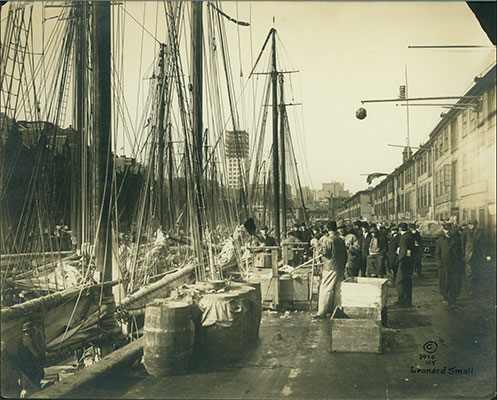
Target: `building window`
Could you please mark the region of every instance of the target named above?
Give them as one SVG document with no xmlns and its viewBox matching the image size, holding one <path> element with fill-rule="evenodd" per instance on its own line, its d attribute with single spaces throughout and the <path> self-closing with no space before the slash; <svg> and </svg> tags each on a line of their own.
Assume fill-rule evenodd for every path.
<svg viewBox="0 0 497 400">
<path fill-rule="evenodd" d="M 448 151 L 449 149 L 448 145 L 449 139 L 448 141 L 449 135 L 449 129 L 450 128 L 446 127 L 443 134 L 443 149 L 444 153 Z"/>
<path fill-rule="evenodd" d="M 435 173 L 434 177 L 435 187 L 435 197 L 438 197 L 439 196 L 438 179 L 438 173 Z"/>
<path fill-rule="evenodd" d="M 458 137 L 457 120 L 455 117 L 451 122 L 450 128 L 451 140 L 451 151 L 454 151 L 457 147 Z"/>
<path fill-rule="evenodd" d="M 470 125 L 469 123 L 470 132 L 473 132 L 476 128 L 476 113 L 474 110 L 470 109 L 468 110 L 470 117 L 469 116 Z"/>
<path fill-rule="evenodd" d="M 469 128 L 468 127 L 468 115 L 469 111 L 467 110 L 465 110 L 461 113 L 462 117 L 462 137 L 465 137 L 468 133 Z"/>
</svg>

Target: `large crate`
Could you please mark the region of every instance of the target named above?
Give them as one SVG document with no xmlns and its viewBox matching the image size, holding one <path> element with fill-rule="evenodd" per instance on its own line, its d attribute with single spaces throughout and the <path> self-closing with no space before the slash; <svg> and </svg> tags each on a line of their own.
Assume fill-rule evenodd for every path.
<svg viewBox="0 0 497 400">
<path fill-rule="evenodd" d="M 376 316 L 376 307 L 336 307 L 331 318 L 331 351 L 336 352 L 352 352 L 381 353 L 381 321 Z"/>
<path fill-rule="evenodd" d="M 280 276 L 279 281 L 279 301 L 306 301 L 309 299 L 310 283 L 310 274 L 300 274 L 293 277 L 287 275 Z M 267 276 L 258 278 L 261 284 L 262 301 L 273 301 L 273 289 L 271 277 Z"/>
<path fill-rule="evenodd" d="M 388 279 L 380 278 L 351 277 L 345 280 L 340 283 L 338 305 L 345 307 L 374 307 L 382 309 L 387 305 L 388 287 Z"/>
</svg>

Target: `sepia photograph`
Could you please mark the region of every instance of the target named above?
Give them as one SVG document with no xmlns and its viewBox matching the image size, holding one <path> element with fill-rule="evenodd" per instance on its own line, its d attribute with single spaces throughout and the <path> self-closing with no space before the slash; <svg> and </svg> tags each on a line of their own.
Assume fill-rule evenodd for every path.
<svg viewBox="0 0 497 400">
<path fill-rule="evenodd" d="M 441 399 L 494 399 L 497 393 L 496 324 L 496 1 L 292 1 L 122 0 L 22 1 L 0 0 L 0 161 L 1 397 L 53 399 Z"/>
</svg>

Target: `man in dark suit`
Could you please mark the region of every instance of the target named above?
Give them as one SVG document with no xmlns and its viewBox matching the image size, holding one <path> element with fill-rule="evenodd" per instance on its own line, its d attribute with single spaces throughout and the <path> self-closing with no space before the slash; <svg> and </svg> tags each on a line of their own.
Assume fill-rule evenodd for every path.
<svg viewBox="0 0 497 400">
<path fill-rule="evenodd" d="M 483 273 L 486 263 L 491 260 L 483 232 L 478 227 L 478 221 L 474 220 L 469 222 L 468 221 L 468 226 L 463 232 L 461 238 L 462 250 L 464 255 L 464 259 L 466 264 L 465 268 L 466 276 L 469 288 L 469 294 L 472 295 L 474 290 L 484 281 L 484 273 Z"/>
<path fill-rule="evenodd" d="M 439 269 L 439 282 L 440 292 L 444 298 L 444 303 L 449 305 L 452 309 L 455 307 L 456 298 L 461 293 L 461 282 L 464 271 L 464 260 L 459 235 L 454 234 L 452 224 L 446 222 L 443 226 L 443 234 L 436 242 L 435 258 Z"/>
<path fill-rule="evenodd" d="M 388 265 L 389 285 L 393 286 L 396 279 L 397 272 L 398 266 L 398 258 L 397 253 L 398 243 L 400 236 L 398 232 L 398 227 L 395 225 L 390 227 L 390 230 L 388 238 L 388 250 L 387 255 Z"/>
<path fill-rule="evenodd" d="M 369 247 L 371 239 L 371 235 L 369 232 L 369 224 L 364 220 L 361 225 L 361 230 L 360 234 L 361 238 L 361 263 L 360 276 L 366 276 L 367 259 L 369 254 Z"/>
<path fill-rule="evenodd" d="M 413 224 L 409 224 L 409 228 L 414 238 L 415 244 L 414 252 L 412 256 L 413 258 L 413 268 L 416 273 L 418 278 L 422 278 L 422 265 L 423 245 L 423 241 L 415 223 L 411 223 Z"/>
<path fill-rule="evenodd" d="M 398 268 L 396 280 L 396 286 L 398 298 L 396 305 L 405 306 L 412 306 L 412 285 L 413 263 L 413 253 L 415 245 L 413 235 L 409 232 L 407 223 L 401 222 L 399 225 L 399 233 L 400 237 L 398 241 Z"/>
</svg>

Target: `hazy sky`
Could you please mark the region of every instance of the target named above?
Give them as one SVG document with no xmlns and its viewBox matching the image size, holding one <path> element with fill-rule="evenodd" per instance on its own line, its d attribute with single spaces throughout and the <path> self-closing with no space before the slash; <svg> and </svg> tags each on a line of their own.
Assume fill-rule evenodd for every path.
<svg viewBox="0 0 497 400">
<path fill-rule="evenodd" d="M 292 90 L 286 93 L 287 101 L 304 104 L 289 109 L 299 166 L 303 167 L 302 184 L 319 188 L 323 182 L 340 181 L 353 192 L 367 187 L 364 174 L 375 172 L 391 172 L 401 161 L 401 148 L 387 147 L 387 144 L 406 144 L 406 109 L 391 103 L 365 105 L 369 115 L 363 121 L 357 120 L 354 113 L 364 99 L 397 98 L 400 85 L 405 84 L 405 65 L 408 70 L 409 97 L 446 96 L 463 95 L 478 74 L 495 62 L 495 48 L 464 50 L 434 50 L 408 49 L 408 45 L 492 45 L 465 2 L 298 2 L 273 2 L 259 1 L 223 2 L 221 7 L 230 16 L 250 23 L 250 27 L 242 27 L 226 21 L 234 81 L 238 94 L 245 83 L 254 61 L 271 27 L 278 30 L 280 69 L 301 71 L 287 76 Z M 157 40 L 165 42 L 164 5 L 151 1 L 124 2 L 125 36 L 123 87 L 132 119 L 142 109 L 154 58 L 157 53 Z M 436 107 L 410 107 L 410 143 L 415 146 L 424 141 L 440 119 L 440 114 L 444 109 Z M 248 84 L 240 102 L 241 126 L 254 137 L 253 113 L 258 115 L 261 105 L 253 102 Z M 262 71 L 266 64 L 264 58 L 257 70 Z M 51 9 L 48 16 L 59 11 Z M 144 32 L 140 25 L 145 26 L 148 32 Z"/>
<path fill-rule="evenodd" d="M 308 168 L 303 174 L 303 184 L 319 188 L 322 182 L 341 181 L 352 193 L 367 187 L 363 174 L 373 172 L 391 172 L 401 161 L 401 149 L 386 145 L 406 143 L 406 109 L 393 103 L 367 105 L 368 117 L 361 121 L 354 117 L 362 99 L 396 98 L 399 92 L 399 85 L 405 84 L 405 65 L 408 70 L 408 91 L 410 97 L 445 96 L 462 96 L 475 77 L 495 61 L 495 49 L 489 48 L 474 50 L 428 50 L 408 49 L 408 45 L 492 45 L 465 2 L 274 2 L 256 1 L 252 2 L 222 2 L 223 10 L 232 17 L 251 23 L 250 27 L 240 27 L 226 20 L 226 28 L 229 39 L 235 85 L 239 83 L 239 59 L 244 83 L 270 28 L 274 26 L 284 47 L 279 58 L 282 69 L 298 69 L 300 73 L 291 75 L 294 102 L 301 102 L 303 107 L 292 107 L 290 112 L 297 115 L 293 129 L 296 144 L 305 142 L 305 158 L 299 150 L 299 165 Z M 433 107 L 410 107 L 410 130 L 411 144 L 415 146 L 425 140 L 438 121 L 443 108 Z M 149 1 L 144 19 L 143 2 L 127 2 L 126 10 L 144 23 L 155 35 L 157 14 L 161 18 L 161 8 Z M 253 135 L 251 113 L 248 109 L 242 117 L 242 126 Z M 139 26 L 134 21 L 127 20 L 128 31 Z M 138 49 L 141 35 L 135 34 L 134 39 Z M 144 40 L 154 41 L 145 33 Z"/>
</svg>

